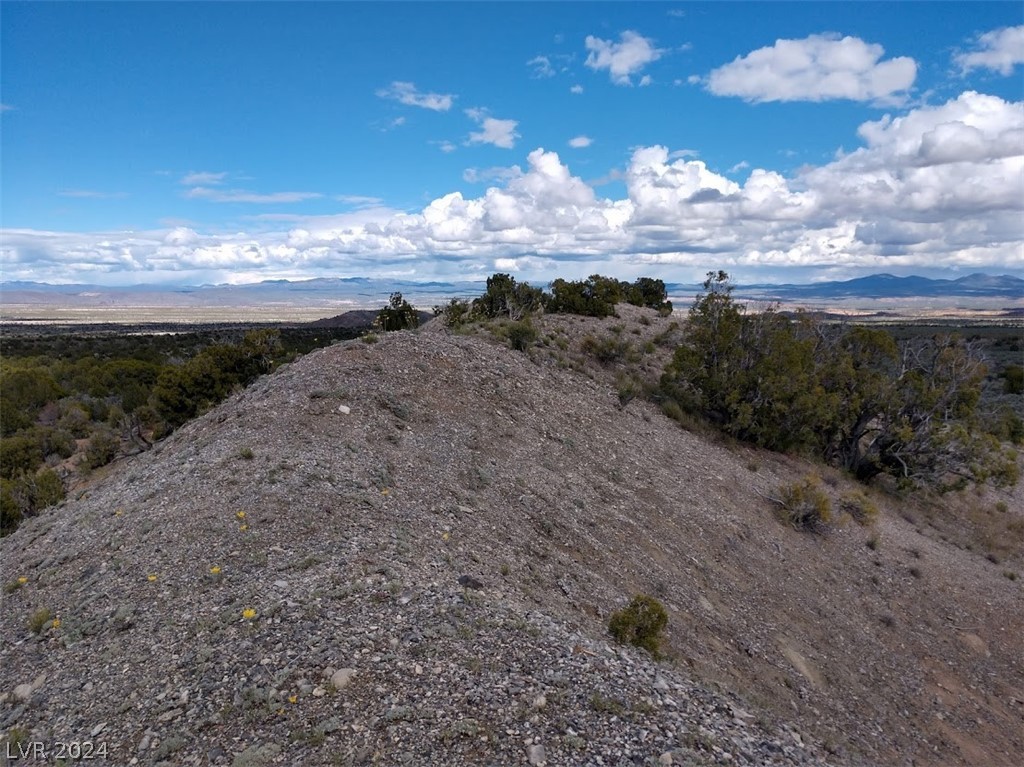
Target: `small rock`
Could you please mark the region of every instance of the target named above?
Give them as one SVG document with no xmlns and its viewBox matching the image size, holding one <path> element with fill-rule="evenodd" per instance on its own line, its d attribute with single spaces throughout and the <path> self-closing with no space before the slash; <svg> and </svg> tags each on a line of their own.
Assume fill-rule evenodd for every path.
<svg viewBox="0 0 1024 767">
<path fill-rule="evenodd" d="M 313 697 L 322 697 L 326 695 L 326 689 L 319 685 L 313 688 L 312 693 Z"/>
<path fill-rule="evenodd" d="M 157 718 L 159 722 L 168 722 L 180 716 L 185 712 L 180 708 L 173 708 L 161 714 Z"/>
<path fill-rule="evenodd" d="M 338 406 L 338 412 L 344 415 L 347 415 L 351 413 L 350 407 L 343 404 Z"/>
<path fill-rule="evenodd" d="M 94 727 L 90 732 L 90 736 L 94 737 L 98 735 L 106 728 L 107 724 L 108 723 L 104 722 Z"/>
<path fill-rule="evenodd" d="M 469 589 L 478 590 L 483 589 L 483 583 L 469 574 L 463 574 L 458 579 L 458 583 L 462 586 Z"/>
<path fill-rule="evenodd" d="M 342 690 L 350 684 L 352 679 L 356 673 L 354 669 L 348 668 L 344 668 L 335 672 L 332 676 L 330 681 L 336 690 Z"/>
<path fill-rule="evenodd" d="M 530 764 L 539 767 L 546 764 L 546 754 L 544 746 L 540 744 L 532 744 L 527 749 L 527 757 Z"/>
<path fill-rule="evenodd" d="M 29 701 L 32 695 L 33 689 L 32 684 L 20 684 L 15 687 L 13 692 L 16 699 L 23 702 Z"/>
<path fill-rule="evenodd" d="M 541 694 L 534 698 L 532 704 L 534 708 L 539 709 L 544 709 L 546 705 L 547 701 L 545 695 Z"/>
<path fill-rule="evenodd" d="M 653 686 L 657 691 L 665 692 L 669 690 L 669 686 L 667 682 L 664 678 L 660 676 L 656 676 Z"/>
<path fill-rule="evenodd" d="M 664 752 L 659 756 L 658 763 L 660 765 L 669 766 L 673 764 L 673 758 L 671 752 Z"/>
<path fill-rule="evenodd" d="M 278 589 L 282 590 L 286 590 L 289 585 L 287 581 L 283 580 L 274 581 L 273 586 Z"/>
</svg>

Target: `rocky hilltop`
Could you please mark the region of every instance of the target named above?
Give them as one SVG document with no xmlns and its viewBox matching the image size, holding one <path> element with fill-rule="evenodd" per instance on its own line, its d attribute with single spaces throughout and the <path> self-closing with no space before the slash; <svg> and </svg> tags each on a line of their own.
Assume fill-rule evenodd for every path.
<svg viewBox="0 0 1024 767">
<path fill-rule="evenodd" d="M 27 522 L 0 543 L 4 590 L 0 642 L 0 752 L 40 743 L 91 741 L 115 765 L 952 765 L 1016 765 L 1024 748 L 1024 605 L 1021 582 L 1005 575 L 1020 558 L 1019 546 L 992 560 L 941 539 L 908 504 L 877 497 L 883 513 L 873 529 L 848 523 L 823 536 L 795 531 L 777 520 L 767 496 L 811 470 L 797 459 L 754 451 L 682 429 L 646 400 L 625 396 L 613 362 L 585 361 L 586 337 L 627 339 L 652 377 L 660 369 L 678 326 L 652 312 L 624 307 L 619 318 L 545 317 L 537 345 L 517 353 L 488 333 L 454 334 L 436 325 L 319 350 L 259 381 L 142 455 L 117 463 L 80 496 Z M 640 592 L 660 599 L 669 615 L 662 659 L 614 643 L 607 634 L 608 616 Z M 826 473 L 826 489 L 837 499 L 851 487 L 843 477 Z M 1003 497 L 1007 515 L 1021 514 L 1020 492 Z"/>
</svg>

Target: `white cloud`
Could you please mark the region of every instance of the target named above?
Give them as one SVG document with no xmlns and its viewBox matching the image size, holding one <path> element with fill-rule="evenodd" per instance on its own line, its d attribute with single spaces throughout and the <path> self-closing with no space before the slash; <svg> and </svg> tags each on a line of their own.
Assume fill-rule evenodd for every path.
<svg viewBox="0 0 1024 767">
<path fill-rule="evenodd" d="M 555 76 L 556 72 L 547 56 L 539 55 L 525 63 L 532 68 L 532 76 L 536 78 L 549 78 Z"/>
<path fill-rule="evenodd" d="M 731 167 L 728 171 L 730 173 L 736 173 L 742 170 L 749 168 L 750 166 L 749 162 L 744 160 L 737 163 Z"/>
<path fill-rule="evenodd" d="M 573 138 L 568 142 L 570 147 L 575 148 L 585 148 L 591 146 L 594 140 L 584 134 Z"/>
<path fill-rule="evenodd" d="M 476 181 L 492 178 L 494 184 L 473 198 L 454 192 L 435 199 L 418 212 L 409 213 L 376 206 L 332 216 L 264 213 L 251 220 L 269 229 L 230 234 L 203 233 L 194 224 L 150 232 L 70 233 L 8 229 L 0 240 L 0 262 L 5 278 L 87 282 L 90 274 L 123 275 L 119 282 L 138 281 L 136 275 L 182 273 L 259 275 L 265 277 L 404 274 L 427 279 L 478 277 L 496 269 L 520 272 L 523 279 L 582 276 L 598 272 L 622 275 L 696 276 L 711 268 L 779 273 L 792 268 L 876 271 L 986 268 L 1020 271 L 1024 206 L 1024 102 L 1008 102 L 994 96 L 966 92 L 944 104 L 910 110 L 865 123 L 859 128 L 861 147 L 788 177 L 770 169 L 753 168 L 740 183 L 692 156 L 660 146 L 637 147 L 620 177 L 626 193 L 618 199 L 602 198 L 552 151 L 530 151 L 526 167 L 467 171 Z"/>
<path fill-rule="evenodd" d="M 196 185 L 202 186 L 207 185 L 218 185 L 224 182 L 228 174 L 227 172 L 194 172 L 190 172 L 180 179 L 181 184 L 193 186 Z"/>
<path fill-rule="evenodd" d="M 12 105 L 4 103 L 0 103 L 0 113 L 14 110 L 17 108 Z"/>
<path fill-rule="evenodd" d="M 975 41 L 976 50 L 955 55 L 955 60 L 965 74 L 975 69 L 984 68 L 996 71 L 1005 76 L 1011 75 L 1015 66 L 1024 62 L 1024 24 L 1013 27 L 1005 27 L 982 34 Z"/>
<path fill-rule="evenodd" d="M 596 71 L 607 69 L 613 82 L 619 85 L 632 85 L 631 76 L 637 73 L 650 63 L 660 58 L 663 52 L 653 46 L 653 40 L 644 37 L 635 31 L 628 30 L 621 33 L 619 43 L 590 36 L 585 38 L 585 46 L 589 53 L 584 65 Z"/>
<path fill-rule="evenodd" d="M 437 143 L 442 152 L 447 153 L 451 153 L 456 151 L 457 147 L 454 143 L 445 140 Z"/>
<path fill-rule="evenodd" d="M 381 198 L 372 196 L 354 195 L 335 195 L 334 199 L 357 208 L 379 207 L 383 202 Z"/>
<path fill-rule="evenodd" d="M 389 87 L 380 89 L 376 93 L 378 97 L 395 100 L 405 105 L 419 107 L 435 111 L 448 111 L 452 106 L 455 98 L 453 94 L 420 93 L 412 82 L 394 81 Z"/>
<path fill-rule="evenodd" d="M 778 39 L 774 45 L 756 50 L 712 71 L 708 78 L 707 89 L 716 95 L 737 96 L 752 102 L 789 101 L 822 101 L 836 99 L 890 103 L 899 103 L 916 78 L 917 63 L 910 57 L 899 57 L 882 61 L 884 50 L 881 45 L 867 43 L 858 38 L 832 35 L 813 35 L 801 40 Z"/>
<path fill-rule="evenodd" d="M 923 107 L 896 118 L 888 116 L 861 125 L 858 131 L 866 146 L 803 174 L 803 181 L 818 189 L 823 201 L 841 201 L 848 214 L 866 217 L 881 216 L 894 220 L 924 222 L 951 227 L 953 217 L 987 217 L 988 212 L 1022 209 L 1024 197 L 1024 102 L 1008 103 L 997 97 L 969 91 L 938 107 Z"/>
<path fill-rule="evenodd" d="M 219 203 L 294 203 L 322 197 L 322 194 L 313 192 L 292 192 L 258 193 L 245 190 L 227 190 L 198 186 L 184 192 L 184 196 L 189 199 L 203 199 Z"/>
<path fill-rule="evenodd" d="M 58 196 L 83 199 L 119 199 L 128 196 L 123 192 L 108 192 L 86 189 L 69 189 L 58 192 Z"/>
<path fill-rule="evenodd" d="M 639 86 L 644 87 L 648 86 L 652 84 L 653 80 L 650 75 L 644 75 L 639 82 Z"/>
<path fill-rule="evenodd" d="M 576 84 L 570 87 L 570 92 L 574 94 L 583 94 L 584 90 L 583 86 Z"/>
<path fill-rule="evenodd" d="M 494 181 L 507 181 L 522 175 L 522 169 L 518 166 L 505 167 L 503 166 L 498 166 L 487 168 L 469 168 L 465 169 L 462 176 L 465 181 L 469 183 L 484 183 Z"/>
<path fill-rule="evenodd" d="M 481 126 L 482 130 L 470 133 L 467 144 L 491 144 L 500 148 L 514 148 L 516 138 L 520 138 L 520 134 L 515 131 L 519 121 L 508 119 L 498 119 L 487 116 L 486 111 L 477 107 L 465 110 L 467 115 Z"/>
</svg>

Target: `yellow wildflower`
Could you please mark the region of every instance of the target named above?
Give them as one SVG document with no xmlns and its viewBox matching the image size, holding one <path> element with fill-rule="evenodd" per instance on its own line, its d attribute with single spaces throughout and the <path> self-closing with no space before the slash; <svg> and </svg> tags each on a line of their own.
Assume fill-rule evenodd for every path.
<svg viewBox="0 0 1024 767">
<path fill-rule="evenodd" d="M 121 516 L 123 513 L 123 509 L 119 508 L 114 512 L 115 516 Z"/>
<path fill-rule="evenodd" d="M 28 582 L 28 578 L 24 576 L 19 576 L 21 577 L 18 577 L 17 581 L 20 585 L 24 585 Z"/>
<path fill-rule="evenodd" d="M 242 617 L 246 620 L 251 620 L 255 618 L 257 614 L 256 610 L 252 608 L 245 608 L 242 612 Z"/>
<path fill-rule="evenodd" d="M 289 696 L 288 699 L 289 703 L 293 704 L 297 703 L 297 697 L 299 696 L 293 694 L 293 695 Z"/>
<path fill-rule="evenodd" d="M 218 575 L 221 573 L 221 569 L 219 566 L 215 565 L 210 568 L 210 573 L 214 575 Z"/>
<path fill-rule="evenodd" d="M 239 530 L 244 532 L 244 531 L 248 530 L 248 527 L 250 527 L 246 524 L 242 524 L 241 526 L 240 524 Z"/>
<path fill-rule="evenodd" d="M 447 541 L 449 540 L 450 536 L 451 535 L 447 532 L 443 532 L 441 538 L 442 536 L 442 540 Z"/>
<path fill-rule="evenodd" d="M 151 582 L 153 582 L 157 580 L 157 575 L 155 574 L 151 574 L 147 575 L 147 580 Z"/>
<path fill-rule="evenodd" d="M 246 516 L 246 512 L 244 511 L 240 511 L 236 512 L 236 517 L 241 520 L 245 518 Z"/>
<path fill-rule="evenodd" d="M 56 617 L 52 619 L 51 626 L 54 630 L 55 629 L 59 628 L 61 623 L 60 619 Z"/>
<path fill-rule="evenodd" d="M 386 496 L 390 494 L 390 489 L 388 488 L 384 488 L 380 491 L 382 495 Z"/>
</svg>

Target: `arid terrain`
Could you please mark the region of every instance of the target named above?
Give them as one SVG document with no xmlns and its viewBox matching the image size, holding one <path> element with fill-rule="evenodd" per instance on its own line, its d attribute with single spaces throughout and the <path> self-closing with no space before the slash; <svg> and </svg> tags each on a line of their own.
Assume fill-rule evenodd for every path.
<svg viewBox="0 0 1024 767">
<path fill-rule="evenodd" d="M 583 351 L 585 337 L 626 339 L 646 376 L 656 380 L 679 333 L 678 318 L 620 305 L 618 318 L 544 316 L 537 345 L 518 353 L 486 329 L 458 335 L 439 325 L 336 344 L 280 368 L 139 456 L 113 463 L 59 506 L 27 521 L 0 542 L 3 594 L 0 658 L 0 755 L 32 742 L 87 741 L 105 746 L 111 765 L 258 765 L 1018 765 L 1024 743 L 1024 490 L 968 492 L 936 500 L 869 493 L 882 512 L 870 527 L 841 519 L 823 536 L 781 524 L 769 499 L 780 486 L 819 471 L 836 508 L 855 483 L 801 459 L 755 450 L 680 426 L 642 397 L 624 398 L 615 362 L 603 366 Z M 607 618 L 639 593 L 662 600 L 670 615 L 661 659 L 611 641 Z"/>
</svg>

